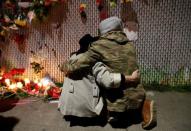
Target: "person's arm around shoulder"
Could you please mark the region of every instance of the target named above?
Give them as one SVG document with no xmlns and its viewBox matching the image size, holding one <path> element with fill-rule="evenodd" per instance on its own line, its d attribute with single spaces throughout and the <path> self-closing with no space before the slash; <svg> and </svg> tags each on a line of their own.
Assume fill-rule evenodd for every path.
<svg viewBox="0 0 191 131">
<path fill-rule="evenodd" d="M 97 83 L 101 86 L 107 88 L 105 89 L 114 88 L 118 88 L 120 86 L 121 78 L 121 74 L 119 73 L 111 73 L 111 71 L 106 65 L 101 62 L 98 62 L 93 66 L 92 71 L 93 75 L 95 78 Z"/>
<path fill-rule="evenodd" d="M 138 82 L 140 81 L 140 75 L 138 70 L 135 71 L 131 74 L 133 75 L 124 75 L 121 73 L 112 73 L 110 69 L 103 63 L 102 62 L 98 62 L 93 66 L 92 71 L 92 72 L 95 78 L 97 83 L 101 86 L 107 88 L 105 89 L 118 88 L 123 87 L 123 85 L 131 83 Z"/>
<path fill-rule="evenodd" d="M 91 68 L 95 63 L 101 59 L 101 55 L 99 53 L 99 47 L 100 49 L 99 44 L 98 46 L 95 42 L 85 53 L 81 54 L 81 55 L 78 59 L 71 62 L 67 62 L 62 64 L 60 70 L 64 72 L 69 75 L 71 73 L 73 73 L 80 70 Z"/>
</svg>

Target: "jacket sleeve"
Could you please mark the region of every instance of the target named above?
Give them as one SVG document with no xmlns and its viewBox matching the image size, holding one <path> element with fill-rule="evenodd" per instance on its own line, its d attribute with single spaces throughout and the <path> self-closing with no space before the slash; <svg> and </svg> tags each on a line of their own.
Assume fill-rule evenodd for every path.
<svg viewBox="0 0 191 131">
<path fill-rule="evenodd" d="M 68 61 L 68 62 L 62 64 L 60 69 L 62 70 L 60 71 L 65 71 L 69 73 L 70 75 L 70 73 L 74 73 L 81 70 L 87 69 L 91 69 L 96 62 L 101 60 L 102 58 L 101 53 L 100 55 L 99 50 L 100 46 L 99 45 L 95 43 L 96 44 L 92 44 L 92 45 L 85 53 L 81 54 L 81 56 L 77 59 L 72 61 Z"/>
<path fill-rule="evenodd" d="M 98 62 L 93 66 L 92 71 L 93 75 L 95 78 L 97 83 L 101 86 L 107 88 L 105 89 L 115 88 L 119 88 L 121 84 L 122 79 L 122 75 L 119 73 L 111 73 L 110 69 L 107 67 L 106 66 L 106 65 L 101 62 Z"/>
</svg>

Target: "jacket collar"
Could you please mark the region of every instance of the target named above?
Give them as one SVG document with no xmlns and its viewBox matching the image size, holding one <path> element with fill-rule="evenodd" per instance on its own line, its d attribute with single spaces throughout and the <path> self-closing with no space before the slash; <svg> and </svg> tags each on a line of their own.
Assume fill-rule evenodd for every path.
<svg viewBox="0 0 191 131">
<path fill-rule="evenodd" d="M 129 41 L 125 34 L 126 33 L 124 33 L 121 31 L 111 31 L 101 36 L 101 39 L 106 39 L 110 40 L 115 41 L 118 43 L 125 43 Z"/>
</svg>

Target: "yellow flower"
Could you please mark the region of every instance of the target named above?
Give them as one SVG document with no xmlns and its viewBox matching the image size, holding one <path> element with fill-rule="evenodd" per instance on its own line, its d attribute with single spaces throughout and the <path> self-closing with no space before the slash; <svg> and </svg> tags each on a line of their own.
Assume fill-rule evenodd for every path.
<svg viewBox="0 0 191 131">
<path fill-rule="evenodd" d="M 126 1 L 126 3 L 131 2 L 133 2 L 133 0 L 121 0 L 121 3 L 125 3 Z"/>
<path fill-rule="evenodd" d="M 88 6 L 85 4 L 80 4 L 80 8 L 86 8 Z"/>
<path fill-rule="evenodd" d="M 0 33 L 0 36 L 5 36 L 5 31 L 3 29 Z"/>
<path fill-rule="evenodd" d="M 25 27 L 27 25 L 27 21 L 25 20 L 21 20 L 17 19 L 14 21 L 16 25 L 18 25 L 22 27 Z"/>
</svg>

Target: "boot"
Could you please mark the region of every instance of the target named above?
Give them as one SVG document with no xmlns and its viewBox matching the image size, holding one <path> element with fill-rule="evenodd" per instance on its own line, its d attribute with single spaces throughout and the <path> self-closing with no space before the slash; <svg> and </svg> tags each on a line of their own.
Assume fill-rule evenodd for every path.
<svg viewBox="0 0 191 131">
<path fill-rule="evenodd" d="M 142 119 L 143 117 L 142 128 L 145 129 L 149 129 L 154 128 L 157 124 L 157 117 L 156 108 L 155 104 L 153 100 L 145 100 L 143 105 L 142 112 Z"/>
</svg>

